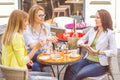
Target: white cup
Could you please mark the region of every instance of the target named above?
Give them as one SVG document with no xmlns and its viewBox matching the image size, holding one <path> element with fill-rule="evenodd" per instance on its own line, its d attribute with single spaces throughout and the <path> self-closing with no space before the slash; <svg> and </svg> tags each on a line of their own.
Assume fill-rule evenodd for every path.
<svg viewBox="0 0 120 80">
<path fill-rule="evenodd" d="M 77 49 L 73 50 L 71 50 L 71 56 L 74 57 L 77 55 Z"/>
</svg>

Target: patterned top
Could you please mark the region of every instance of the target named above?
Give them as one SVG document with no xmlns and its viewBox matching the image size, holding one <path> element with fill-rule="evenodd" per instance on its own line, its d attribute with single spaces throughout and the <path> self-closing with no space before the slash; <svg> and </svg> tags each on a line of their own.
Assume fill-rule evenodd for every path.
<svg viewBox="0 0 120 80">
<path fill-rule="evenodd" d="M 32 32 L 31 26 L 27 26 L 27 29 L 24 31 L 23 36 L 24 34 L 25 44 L 27 48 L 28 52 L 31 51 L 30 47 L 29 46 L 30 44 L 37 43 L 40 39 L 44 39 L 49 36 L 51 36 L 50 27 L 51 26 L 47 23 L 42 24 L 44 25 L 44 28 L 43 26 L 39 35 L 33 28 L 33 30 Z M 45 44 L 43 47 L 38 50 L 38 52 L 39 52 L 43 51 L 46 46 Z M 47 34 L 45 34 L 44 29 L 45 27 L 47 31 Z"/>
</svg>

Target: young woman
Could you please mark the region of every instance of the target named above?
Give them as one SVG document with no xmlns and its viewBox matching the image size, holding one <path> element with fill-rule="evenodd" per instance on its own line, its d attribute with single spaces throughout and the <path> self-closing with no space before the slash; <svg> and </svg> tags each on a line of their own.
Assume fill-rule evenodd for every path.
<svg viewBox="0 0 120 80">
<path fill-rule="evenodd" d="M 23 30 L 25 30 L 28 23 L 28 14 L 25 12 L 21 10 L 14 10 L 11 14 L 9 18 L 8 24 L 5 32 L 3 35 L 2 40 L 2 63 L 3 65 L 12 67 L 17 68 L 24 68 L 28 69 L 27 68 L 26 64 L 29 63 L 32 58 L 38 50 L 40 48 L 43 46 L 43 42 L 41 39 L 40 41 L 36 43 L 35 47 L 30 51 L 32 52 L 29 52 L 29 55 L 27 52 L 24 41 L 23 34 Z"/>
<path fill-rule="evenodd" d="M 41 53 L 46 51 L 46 47 L 49 45 L 47 45 L 49 41 L 49 40 L 53 42 L 57 42 L 57 38 L 53 36 L 51 36 L 50 27 L 50 25 L 49 24 L 44 22 L 45 16 L 45 12 L 44 8 L 38 5 L 34 5 L 30 8 L 29 13 L 29 25 L 27 27 L 26 31 L 24 31 L 24 35 L 25 43 L 27 47 L 28 52 L 29 52 L 35 47 L 36 43 L 40 41 L 40 39 L 43 39 L 45 43 L 45 45 L 41 48 L 39 48 L 39 49 L 36 53 L 32 59 L 33 63 L 32 68 L 32 70 L 37 71 L 44 71 L 43 68 L 47 65 L 40 64 L 37 60 L 37 55 Z"/>
<path fill-rule="evenodd" d="M 78 46 L 84 47 L 88 52 L 87 53 L 86 57 L 78 62 L 71 65 L 67 67 L 65 74 L 64 80 L 81 80 L 87 77 L 90 77 L 99 76 L 103 74 L 105 74 L 106 70 L 106 67 L 109 65 L 108 62 L 109 57 L 115 56 L 117 55 L 117 51 L 115 37 L 115 32 L 113 31 L 112 20 L 110 15 L 109 12 L 103 9 L 97 11 L 96 16 L 95 23 L 96 21 L 96 27 L 95 27 L 91 29 L 79 40 L 78 41 Z"/>
</svg>

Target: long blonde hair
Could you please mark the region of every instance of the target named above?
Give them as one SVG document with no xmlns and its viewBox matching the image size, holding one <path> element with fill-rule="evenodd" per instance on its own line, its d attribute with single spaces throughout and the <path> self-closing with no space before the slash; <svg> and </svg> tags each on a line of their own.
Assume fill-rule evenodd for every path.
<svg viewBox="0 0 120 80">
<path fill-rule="evenodd" d="M 35 20 L 36 12 L 37 14 L 40 9 L 41 11 L 45 12 L 44 8 L 42 6 L 36 5 L 34 5 L 30 8 L 29 13 L 29 17 L 30 15 L 29 19 L 29 23 L 31 27 L 32 32 L 33 31 L 33 27 L 35 24 Z M 42 27 L 45 33 L 46 35 L 47 33 L 46 26 L 43 24 L 42 23 Z"/>
<path fill-rule="evenodd" d="M 11 14 L 9 18 L 7 27 L 4 34 L 3 33 L 2 42 L 5 46 L 6 45 L 11 44 L 14 34 L 15 33 L 17 32 L 22 33 L 24 29 L 24 24 L 22 23 L 26 20 L 28 20 L 28 14 L 25 12 L 21 10 L 14 10 Z"/>
</svg>

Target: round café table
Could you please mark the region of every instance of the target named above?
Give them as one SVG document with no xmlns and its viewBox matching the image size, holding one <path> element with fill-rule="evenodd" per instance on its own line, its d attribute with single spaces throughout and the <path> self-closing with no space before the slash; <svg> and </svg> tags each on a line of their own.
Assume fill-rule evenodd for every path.
<svg viewBox="0 0 120 80">
<path fill-rule="evenodd" d="M 51 57 L 51 54 L 42 53 L 42 54 L 40 54 L 37 56 L 37 59 L 40 63 L 42 63 L 42 64 L 50 65 L 51 68 L 53 73 L 54 77 L 57 77 L 58 79 L 59 80 L 60 74 L 62 70 L 63 70 L 68 64 L 71 64 L 80 60 L 81 58 L 79 54 L 78 53 L 76 57 L 71 57 L 71 56 L 69 56 L 70 52 L 67 53 L 66 55 L 64 52 L 59 52 L 61 58 L 58 59 L 54 59 Z M 54 72 L 53 65 L 56 65 L 57 68 L 57 74 L 55 75 L 55 71 Z M 61 69 L 59 68 L 60 65 L 63 65 Z M 52 53 L 52 54 L 56 54 L 56 53 Z M 47 56 L 48 58 L 46 58 Z M 46 59 L 45 58 L 46 58 Z"/>
</svg>

